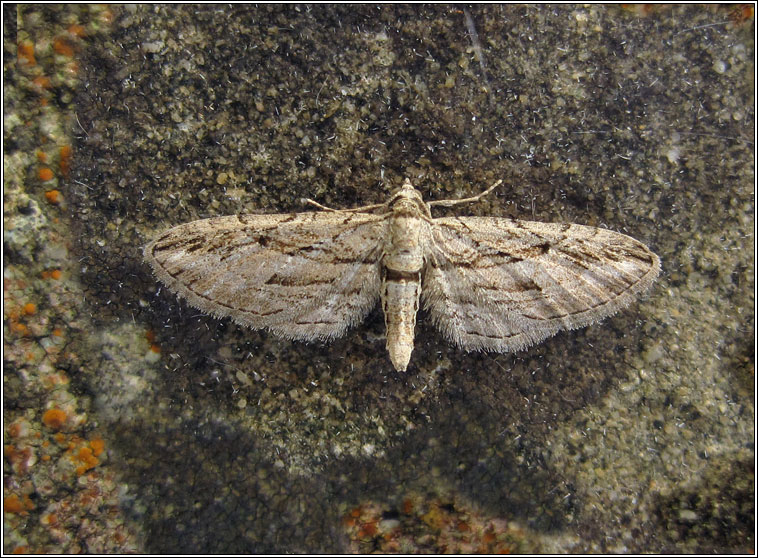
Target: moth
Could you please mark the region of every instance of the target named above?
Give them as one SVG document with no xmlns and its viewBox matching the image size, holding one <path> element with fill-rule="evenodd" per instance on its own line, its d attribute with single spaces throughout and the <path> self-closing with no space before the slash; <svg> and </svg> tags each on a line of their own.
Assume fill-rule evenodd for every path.
<svg viewBox="0 0 758 558">
<path fill-rule="evenodd" d="M 646 245 L 628 236 L 605 229 L 573 224 L 543 223 L 496 217 L 432 217 L 430 208 L 477 201 L 502 183 L 498 181 L 476 197 L 426 202 L 408 179 L 385 203 L 344 210 L 331 209 L 307 199 L 321 211 L 260 215 L 252 214 L 217 217 L 182 224 L 160 234 L 144 248 L 144 255 L 158 279 L 192 306 L 218 317 L 230 317 L 241 325 L 297 340 L 331 340 L 359 323 L 381 299 L 386 328 L 386 347 L 396 371 L 406 371 L 413 348 L 417 313 L 421 303 L 443 335 L 466 351 L 510 352 L 523 349 L 558 332 L 582 327 L 614 314 L 652 284 L 660 269 L 660 260 Z"/>
</svg>

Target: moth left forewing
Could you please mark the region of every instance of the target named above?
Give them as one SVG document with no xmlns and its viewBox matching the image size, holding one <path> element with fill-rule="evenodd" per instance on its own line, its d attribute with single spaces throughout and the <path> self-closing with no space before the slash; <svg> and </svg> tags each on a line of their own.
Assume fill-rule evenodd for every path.
<svg viewBox="0 0 758 558">
<path fill-rule="evenodd" d="M 309 212 L 295 214 L 230 216 L 200 220 L 178 226 L 163 233 L 145 247 L 144 256 L 160 280 L 194 307 L 219 317 L 229 316 L 242 325 L 254 328 L 267 328 L 284 336 L 305 340 L 336 337 L 363 318 L 375 303 L 379 295 L 379 256 L 384 224 L 378 216 L 362 213 Z"/>
<path fill-rule="evenodd" d="M 464 348 L 506 352 L 524 348 L 561 330 L 585 326 L 612 314 L 630 303 L 639 292 L 649 287 L 659 272 L 659 259 L 645 245 L 625 235 L 593 227 L 522 221 L 502 218 L 462 217 L 434 219 L 428 267 L 425 274 L 423 294 L 425 305 L 440 329 L 455 342 Z"/>
</svg>

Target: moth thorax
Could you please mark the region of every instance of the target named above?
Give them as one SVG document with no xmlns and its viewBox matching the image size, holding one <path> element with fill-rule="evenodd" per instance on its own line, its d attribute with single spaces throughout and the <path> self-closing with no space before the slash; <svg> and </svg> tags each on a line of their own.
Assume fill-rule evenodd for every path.
<svg viewBox="0 0 758 558">
<path fill-rule="evenodd" d="M 416 216 L 406 215 L 393 215 L 390 220 L 388 245 L 386 246 L 383 264 L 387 269 L 407 273 L 414 273 L 420 271 L 423 266 L 424 258 L 424 250 L 421 238 L 425 222 Z"/>
<path fill-rule="evenodd" d="M 414 189 L 404 189 L 397 193 L 394 199 L 390 203 L 391 212 L 396 216 L 405 215 L 431 218 L 431 214 L 428 206 L 423 200 L 420 193 Z"/>
</svg>

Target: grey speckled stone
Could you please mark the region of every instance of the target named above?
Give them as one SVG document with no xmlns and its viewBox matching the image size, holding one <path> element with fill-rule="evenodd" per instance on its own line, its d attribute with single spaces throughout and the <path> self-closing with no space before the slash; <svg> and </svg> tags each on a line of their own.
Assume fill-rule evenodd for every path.
<svg viewBox="0 0 758 558">
<path fill-rule="evenodd" d="M 145 552 L 340 552 L 348 547 L 340 519 L 347 507 L 371 501 L 393 510 L 408 492 L 466 499 L 487 515 L 524 524 L 531 548 L 562 552 L 744 552 L 754 547 L 751 483 L 720 491 L 734 470 L 748 476 L 753 457 L 753 383 L 754 66 L 753 22 L 731 24 L 727 11 L 691 5 L 661 8 L 646 16 L 614 6 L 474 6 L 469 13 L 479 44 L 469 35 L 465 13 L 455 6 L 289 6 L 118 6 L 111 34 L 93 39 L 82 56 L 83 79 L 75 110 L 85 134 L 79 134 L 69 191 L 74 258 L 80 261 L 83 299 L 96 327 L 111 331 L 79 342 L 94 351 L 105 338 L 117 360 L 144 359 L 144 354 L 129 355 L 130 339 L 116 343 L 122 321 L 153 330 L 162 353 L 159 363 L 146 361 L 139 405 L 113 391 L 120 414 L 102 413 L 115 434 L 113 463 L 133 492 L 130 512 L 143 529 Z M 646 298 L 600 325 L 563 334 L 516 355 L 466 354 L 448 345 L 421 315 L 412 365 L 407 374 L 396 373 L 386 357 L 380 312 L 329 346 L 290 343 L 199 314 L 159 287 L 140 257 L 140 248 L 157 231 L 192 219 L 241 212 L 303 211 L 302 196 L 339 208 L 382 201 L 408 175 L 430 200 L 472 195 L 501 177 L 507 185 L 465 212 L 578 223 L 617 229 L 650 245 L 662 257 L 663 275 Z M 105 405 L 123 370 L 135 376 L 135 366 L 115 363 L 82 371 L 78 381 Z"/>
</svg>

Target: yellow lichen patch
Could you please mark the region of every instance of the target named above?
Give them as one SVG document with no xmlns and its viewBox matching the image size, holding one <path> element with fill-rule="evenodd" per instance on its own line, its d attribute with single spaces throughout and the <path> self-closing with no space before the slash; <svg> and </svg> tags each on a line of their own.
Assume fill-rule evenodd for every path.
<svg viewBox="0 0 758 558">
<path fill-rule="evenodd" d="M 448 518 L 438 505 L 433 504 L 427 513 L 421 516 L 421 520 L 429 526 L 435 529 L 441 529 L 445 524 Z"/>
<path fill-rule="evenodd" d="M 60 430 L 64 425 L 67 419 L 67 415 L 63 410 L 55 408 L 47 410 L 43 415 L 42 420 L 45 425 L 54 430 Z"/>
</svg>

